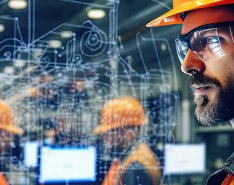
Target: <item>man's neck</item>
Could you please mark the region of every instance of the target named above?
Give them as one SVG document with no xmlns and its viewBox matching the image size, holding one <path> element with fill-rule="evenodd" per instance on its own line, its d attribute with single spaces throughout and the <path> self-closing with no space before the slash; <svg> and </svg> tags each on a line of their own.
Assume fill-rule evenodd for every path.
<svg viewBox="0 0 234 185">
<path fill-rule="evenodd" d="M 234 118 L 230 120 L 231 125 L 234 130 Z"/>
</svg>

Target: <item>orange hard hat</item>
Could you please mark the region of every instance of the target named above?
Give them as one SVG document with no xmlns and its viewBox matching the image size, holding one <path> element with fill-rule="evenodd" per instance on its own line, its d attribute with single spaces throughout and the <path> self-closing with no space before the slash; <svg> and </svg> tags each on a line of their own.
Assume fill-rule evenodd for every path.
<svg viewBox="0 0 234 185">
<path fill-rule="evenodd" d="M 152 27 L 168 25 L 177 24 L 182 24 L 183 22 L 183 21 L 180 16 L 182 13 L 197 9 L 223 5 L 230 4 L 234 4 L 234 0 L 173 0 L 173 9 L 164 14 L 148 23 L 146 26 L 148 27 Z"/>
<path fill-rule="evenodd" d="M 101 111 L 100 123 L 98 127 L 94 129 L 94 133 L 97 134 L 101 134 L 112 129 L 113 129 L 126 126 L 140 126 L 146 124 L 148 120 L 144 113 L 144 111 L 143 107 L 139 101 L 138 99 L 131 97 L 122 97 L 120 98 L 116 98 L 112 100 L 111 100 L 105 104 L 104 105 Z"/>
<path fill-rule="evenodd" d="M 23 134 L 23 130 L 16 125 L 14 121 L 13 112 L 9 105 L 5 102 L 2 100 L 0 100 L 0 130 L 4 130 L 13 134 Z"/>
</svg>

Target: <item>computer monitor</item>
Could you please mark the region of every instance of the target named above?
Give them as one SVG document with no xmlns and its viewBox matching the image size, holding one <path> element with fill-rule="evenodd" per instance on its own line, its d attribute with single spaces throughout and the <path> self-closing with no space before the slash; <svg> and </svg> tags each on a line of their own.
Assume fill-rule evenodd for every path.
<svg viewBox="0 0 234 185">
<path fill-rule="evenodd" d="M 205 171 L 205 145 L 203 144 L 166 144 L 165 147 L 165 161 L 164 172 L 166 175 L 187 174 L 195 174 L 204 173 Z"/>
<path fill-rule="evenodd" d="M 84 182 L 96 182 L 96 148 L 92 146 L 79 148 L 69 147 L 47 147 L 45 146 L 40 148 L 39 171 L 38 180 L 39 184 L 44 184 L 75 183 Z"/>
<path fill-rule="evenodd" d="M 38 155 L 38 151 L 39 143 L 36 141 L 28 141 L 24 143 L 23 148 L 23 163 L 26 167 L 31 168 L 36 168 L 38 159 L 37 160 Z"/>
</svg>

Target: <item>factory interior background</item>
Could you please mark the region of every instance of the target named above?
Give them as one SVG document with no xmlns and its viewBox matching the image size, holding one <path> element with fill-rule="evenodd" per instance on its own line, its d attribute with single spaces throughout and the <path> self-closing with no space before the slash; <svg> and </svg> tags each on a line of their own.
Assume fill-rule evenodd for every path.
<svg viewBox="0 0 234 185">
<path fill-rule="evenodd" d="M 146 28 L 146 24 L 154 18 L 171 9 L 173 3 L 169 0 L 48 0 L 14 0 L 19 2 L 15 4 L 13 0 L 0 0 L 0 99 L 8 104 L 12 112 L 15 124 L 22 129 L 22 133 L 13 136 L 10 147 L 0 154 L 1 170 L 12 185 L 26 185 L 53 184 L 48 172 L 47 166 L 57 168 L 51 177 L 60 179 L 58 184 L 97 184 L 98 179 L 104 176 L 110 164 L 110 158 L 107 146 L 101 142 L 101 136 L 93 132 L 100 123 L 101 111 L 104 104 L 110 100 L 121 97 L 134 97 L 141 101 L 148 122 L 141 128 L 139 137 L 147 143 L 160 161 L 161 184 L 177 185 L 204 184 L 208 176 L 219 167 L 231 153 L 234 146 L 233 130 L 228 123 L 209 128 L 201 125 L 194 118 L 193 92 L 186 77 L 180 70 L 180 63 L 176 54 L 174 39 L 180 33 L 181 25 L 153 28 Z M 87 174 L 93 177 L 95 182 L 70 182 L 68 173 L 75 176 L 86 168 L 91 170 Z M 66 155 L 64 157 L 58 152 L 66 150 L 73 150 L 82 156 L 68 159 Z M 68 165 L 74 164 L 72 172 L 67 169 L 59 170 L 59 160 L 67 161 Z M 5 147 L 1 137 L 1 150 Z"/>
</svg>

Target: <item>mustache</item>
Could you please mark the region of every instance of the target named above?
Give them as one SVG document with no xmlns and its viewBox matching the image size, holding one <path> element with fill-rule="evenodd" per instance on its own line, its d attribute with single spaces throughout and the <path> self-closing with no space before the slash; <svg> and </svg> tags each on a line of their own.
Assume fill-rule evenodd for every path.
<svg viewBox="0 0 234 185">
<path fill-rule="evenodd" d="M 212 78 L 208 76 L 205 76 L 201 74 L 194 74 L 196 75 L 191 75 L 189 78 L 189 82 L 192 84 L 204 85 L 208 85 L 213 86 L 217 88 L 221 88 L 221 86 L 220 82 L 216 79 Z"/>
</svg>

